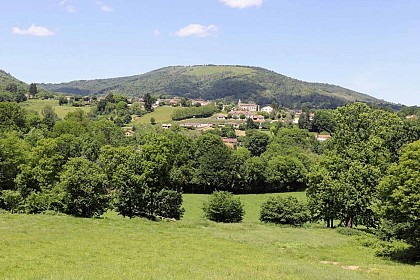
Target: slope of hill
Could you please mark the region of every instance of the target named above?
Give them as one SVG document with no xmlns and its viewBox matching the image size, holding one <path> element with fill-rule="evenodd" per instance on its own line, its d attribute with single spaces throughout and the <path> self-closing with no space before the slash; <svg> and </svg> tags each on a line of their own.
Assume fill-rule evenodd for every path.
<svg viewBox="0 0 420 280">
<path fill-rule="evenodd" d="M 242 66 L 226 66 L 207 65 L 203 66 L 172 66 L 159 69 L 140 75 L 107 79 L 73 81 L 68 83 L 54 84 L 39 84 L 49 90 L 66 94 L 98 95 L 113 91 L 128 95 L 142 97 L 146 92 L 160 96 L 176 96 L 189 98 L 220 99 L 235 101 L 239 99 L 246 101 L 251 100 L 261 104 L 269 104 L 274 101 L 286 107 L 307 106 L 321 108 L 336 107 L 357 100 L 367 102 L 388 103 L 370 96 L 334 85 L 319 83 L 310 83 L 291 78 L 263 68 Z"/>
<path fill-rule="evenodd" d="M 2 70 L 0 70 L 0 101 L 17 101 L 19 102 L 24 100 L 25 99 L 25 95 L 28 91 L 28 84 L 25 83 L 15 78 L 8 73 Z"/>
</svg>

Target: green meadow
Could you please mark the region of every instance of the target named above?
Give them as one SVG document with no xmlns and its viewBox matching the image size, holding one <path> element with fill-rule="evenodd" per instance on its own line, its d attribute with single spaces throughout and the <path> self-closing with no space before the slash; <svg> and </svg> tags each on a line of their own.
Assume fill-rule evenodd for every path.
<svg viewBox="0 0 420 280">
<path fill-rule="evenodd" d="M 202 202 L 207 199 L 207 195 L 186 194 L 184 198 L 185 215 L 183 220 L 154 222 L 139 218 L 127 219 L 108 211 L 101 219 L 86 219 L 56 215 L 40 215 L 0 214 L 0 279 L 417 279 L 420 272 L 420 266 L 407 265 L 376 257 L 372 248 L 362 246 L 353 236 L 341 235 L 335 230 L 322 228 L 322 225 L 312 225 L 299 228 L 269 225 L 258 222 L 259 206 L 270 195 L 240 195 L 241 200 L 244 204 L 246 212 L 243 223 L 233 224 L 219 224 L 205 220 L 202 216 Z M 292 193 L 304 201 L 305 193 Z"/>
<path fill-rule="evenodd" d="M 153 112 L 145 114 L 145 115 L 134 119 L 132 124 L 150 124 L 150 120 L 152 117 L 155 118 L 156 123 L 160 123 L 171 122 L 172 120 L 171 116 L 174 111 L 179 108 L 170 106 L 161 106 L 156 108 L 155 108 Z"/>
<path fill-rule="evenodd" d="M 85 107 L 63 106 L 59 106 L 58 101 L 59 100 L 51 100 L 31 99 L 27 100 L 27 101 L 20 103 L 21 107 L 22 107 L 28 110 L 32 110 L 37 112 L 41 114 L 42 109 L 46 106 L 51 106 L 57 114 L 59 118 L 63 119 L 65 115 L 69 112 L 76 111 L 74 110 L 81 109 L 86 112 L 86 113 L 90 111 L 91 107 Z"/>
</svg>

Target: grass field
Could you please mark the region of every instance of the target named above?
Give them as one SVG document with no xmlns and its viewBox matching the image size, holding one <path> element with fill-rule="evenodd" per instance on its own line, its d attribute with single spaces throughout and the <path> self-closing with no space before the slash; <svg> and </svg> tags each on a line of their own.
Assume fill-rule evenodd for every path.
<svg viewBox="0 0 420 280">
<path fill-rule="evenodd" d="M 270 195 L 245 195 L 239 196 L 245 205 L 246 216 L 243 223 L 236 224 L 218 224 L 202 219 L 201 204 L 207 199 L 207 195 L 184 195 L 185 218 L 180 222 L 153 222 L 139 218 L 131 219 L 122 218 L 113 212 L 108 213 L 101 219 L 84 219 L 64 216 L 0 214 L 0 279 L 418 279 L 420 267 L 401 264 L 375 257 L 373 249 L 359 245 L 352 236 L 340 235 L 337 231 L 316 226 L 297 228 L 273 226 L 258 222 L 259 205 Z M 294 193 L 300 199 L 305 199 L 304 193 Z"/>
<path fill-rule="evenodd" d="M 236 76 L 250 74 L 251 74 L 255 71 L 253 69 L 244 67 L 228 66 L 194 66 L 193 68 L 189 68 L 190 72 L 186 72 L 191 75 L 201 76 L 205 75 L 209 75 L 220 74 L 229 72 L 231 75 Z"/>
<path fill-rule="evenodd" d="M 179 108 L 168 106 L 162 106 L 154 109 L 154 111 L 143 116 L 135 119 L 133 120 L 133 124 L 142 123 L 150 123 L 150 119 L 154 116 L 156 123 L 164 123 L 172 121 L 171 116 L 174 111 Z"/>
<path fill-rule="evenodd" d="M 59 100 L 45 100 L 35 99 L 31 99 L 21 103 L 19 104 L 24 108 L 28 110 L 32 110 L 37 112 L 40 113 L 44 107 L 48 105 L 52 107 L 55 111 L 57 113 L 58 117 L 62 119 L 69 112 L 74 111 L 78 109 L 81 109 L 86 112 L 86 113 L 90 111 L 91 107 L 83 107 L 63 106 L 59 106 L 58 101 Z"/>
</svg>

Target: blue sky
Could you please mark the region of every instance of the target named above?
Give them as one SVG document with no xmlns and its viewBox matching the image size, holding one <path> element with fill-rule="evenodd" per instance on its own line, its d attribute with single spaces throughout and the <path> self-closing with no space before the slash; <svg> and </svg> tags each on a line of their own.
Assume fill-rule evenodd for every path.
<svg viewBox="0 0 420 280">
<path fill-rule="evenodd" d="M 226 64 L 261 66 L 285 75 L 307 81 L 322 82 L 339 85 L 387 100 L 408 105 L 420 105 L 420 1 L 416 0 L 317 0 L 103 0 L 0 0 L 0 68 L 26 82 L 62 82 L 79 79 L 106 78 L 139 74 L 169 65 Z"/>
</svg>

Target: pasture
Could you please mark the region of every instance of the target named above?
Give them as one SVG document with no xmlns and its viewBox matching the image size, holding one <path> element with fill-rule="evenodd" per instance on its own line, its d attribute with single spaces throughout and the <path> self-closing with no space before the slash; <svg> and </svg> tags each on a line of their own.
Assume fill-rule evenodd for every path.
<svg viewBox="0 0 420 280">
<path fill-rule="evenodd" d="M 155 118 L 156 123 L 159 124 L 167 122 L 171 122 L 172 120 L 171 116 L 174 111 L 180 107 L 165 106 L 162 106 L 155 108 L 153 112 L 149 113 L 146 114 L 140 117 L 135 117 L 132 122 L 134 124 L 150 124 L 150 120 L 152 117 Z"/>
<path fill-rule="evenodd" d="M 154 222 L 138 218 L 130 219 L 121 217 L 110 211 L 99 219 L 84 219 L 67 216 L 0 214 L 0 279 L 417 279 L 420 272 L 419 266 L 401 264 L 374 256 L 374 249 L 362 246 L 351 236 L 341 235 L 336 230 L 326 229 L 319 225 L 310 225 L 299 228 L 285 227 L 263 224 L 258 221 L 259 206 L 270 195 L 240 195 L 245 207 L 246 214 L 242 223 L 234 224 L 219 224 L 202 219 L 201 203 L 207 199 L 206 195 L 186 194 L 184 198 L 185 215 L 183 220 L 175 222 L 171 221 Z M 300 199 L 305 199 L 305 193 L 293 193 Z"/>
<path fill-rule="evenodd" d="M 45 106 L 51 106 L 54 110 L 58 116 L 59 118 L 63 119 L 68 112 L 71 112 L 80 109 L 86 112 L 87 113 L 90 111 L 91 107 L 76 107 L 64 105 L 59 107 L 58 100 L 48 100 L 34 99 L 30 99 L 24 102 L 20 103 L 19 103 L 21 107 L 27 110 L 32 110 L 38 112 L 40 115 L 42 110 Z"/>
</svg>

